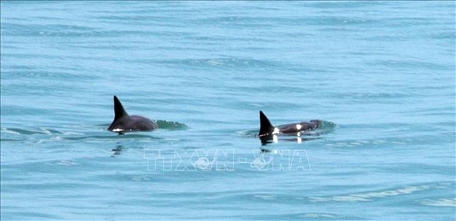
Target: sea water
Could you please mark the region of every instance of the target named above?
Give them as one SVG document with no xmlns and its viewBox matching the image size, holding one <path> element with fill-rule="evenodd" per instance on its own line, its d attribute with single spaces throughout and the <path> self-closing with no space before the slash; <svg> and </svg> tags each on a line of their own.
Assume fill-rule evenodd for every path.
<svg viewBox="0 0 456 221">
<path fill-rule="evenodd" d="M 343 219 L 420 220 L 454 220 L 456 207 L 455 184 L 455 2 L 401 2 L 391 1 L 369 2 L 300 2 L 184 1 L 180 2 L 80 1 L 1 1 L 1 220 L 67 220 L 244 219 L 339 220 Z M 326 122 L 323 130 L 296 136 L 281 136 L 264 146 L 256 136 L 261 109 L 275 125 L 319 119 Z M 156 120 L 161 128 L 155 131 L 120 135 L 105 130 L 114 118 L 112 95 L 117 95 L 128 112 Z"/>
</svg>

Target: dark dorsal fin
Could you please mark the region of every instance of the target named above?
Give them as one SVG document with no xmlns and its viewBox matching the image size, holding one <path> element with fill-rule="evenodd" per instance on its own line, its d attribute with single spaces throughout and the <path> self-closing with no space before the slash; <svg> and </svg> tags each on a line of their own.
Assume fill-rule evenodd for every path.
<svg viewBox="0 0 456 221">
<path fill-rule="evenodd" d="M 129 116 L 125 110 L 124 109 L 121 103 L 118 98 L 114 95 L 114 108 L 115 116 L 114 120 L 120 119 L 121 118 L 125 116 Z"/>
<path fill-rule="evenodd" d="M 274 129 L 274 127 L 269 120 L 261 110 L 260 112 L 260 130 L 258 136 L 261 136 L 270 135 L 270 134 Z"/>
</svg>

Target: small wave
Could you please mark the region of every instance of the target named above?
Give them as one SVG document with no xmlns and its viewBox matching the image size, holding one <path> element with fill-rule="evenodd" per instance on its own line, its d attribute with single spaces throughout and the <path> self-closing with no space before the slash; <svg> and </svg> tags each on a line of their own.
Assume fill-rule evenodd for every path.
<svg viewBox="0 0 456 221">
<path fill-rule="evenodd" d="M 450 199 L 452 198 L 447 199 L 443 198 L 442 199 L 432 200 L 429 199 L 423 200 L 420 202 L 424 205 L 431 206 L 450 207 L 456 207 L 456 198 Z"/>
<path fill-rule="evenodd" d="M 20 135 L 21 134 L 20 132 L 13 129 L 3 128 L 1 128 L 1 132 L 4 133 L 12 134 L 16 135 Z"/>
<path fill-rule="evenodd" d="M 25 128 L 27 129 L 19 128 L 11 128 L 1 127 L 1 141 L 3 142 L 28 141 L 34 145 L 49 142 L 53 142 L 65 140 L 70 141 L 90 140 L 135 139 L 161 139 L 154 135 L 154 133 L 146 132 L 142 132 L 128 133 L 118 137 L 116 133 L 112 133 L 106 130 L 107 127 L 104 123 L 99 125 L 95 125 L 96 129 L 92 126 L 84 127 L 78 126 L 72 127 L 67 130 L 69 131 L 45 128 Z M 157 123 L 161 129 L 170 130 L 181 130 L 188 127 L 184 124 L 172 121 L 158 120 Z"/>
<path fill-rule="evenodd" d="M 258 131 L 258 129 L 254 130 L 248 130 L 238 131 L 235 133 L 239 136 L 244 137 L 255 137 L 257 135 Z"/>
<path fill-rule="evenodd" d="M 64 137 L 61 139 L 74 141 L 83 140 L 98 140 L 127 139 L 133 139 L 137 138 L 146 139 L 160 139 L 160 138 L 153 136 L 149 134 L 145 134 L 148 132 L 137 132 L 133 133 L 128 133 L 120 135 L 113 133 L 107 133 L 103 135 L 92 135 L 88 136 L 86 135 L 70 136 Z"/>
<path fill-rule="evenodd" d="M 31 130 L 16 128 L 2 128 L 1 131 L 3 133 L 7 133 L 17 135 L 26 135 L 45 134 L 63 134 L 60 131 L 51 129 L 41 128 L 37 130 Z"/>
<path fill-rule="evenodd" d="M 426 190 L 430 189 L 430 186 L 426 185 L 422 185 L 420 186 L 415 186 L 402 188 L 394 190 L 389 190 L 377 192 L 371 192 L 355 194 L 351 194 L 343 196 L 323 197 L 309 197 L 311 201 L 316 202 L 325 202 L 329 201 L 344 202 L 362 202 L 371 201 L 376 198 L 380 198 L 396 196 L 400 195 L 411 194 L 415 192 Z"/>
<path fill-rule="evenodd" d="M 155 121 L 160 129 L 175 130 L 179 130 L 188 128 L 188 126 L 182 123 L 177 122 L 173 121 L 161 120 L 157 120 Z"/>
<path fill-rule="evenodd" d="M 72 160 L 59 160 L 59 161 L 54 163 L 54 164 L 64 166 L 72 166 L 77 165 L 79 164 Z"/>
<path fill-rule="evenodd" d="M 312 213 L 308 213 L 310 214 L 305 214 L 304 217 L 306 218 L 319 219 L 317 218 L 329 219 L 327 218 L 331 219 L 335 219 L 339 217 L 338 216 L 330 214 L 322 214 Z"/>
<path fill-rule="evenodd" d="M 258 198 L 265 200 L 274 200 L 275 198 L 275 196 L 274 195 L 264 194 L 256 194 L 258 195 L 254 195 L 253 197 Z"/>
</svg>

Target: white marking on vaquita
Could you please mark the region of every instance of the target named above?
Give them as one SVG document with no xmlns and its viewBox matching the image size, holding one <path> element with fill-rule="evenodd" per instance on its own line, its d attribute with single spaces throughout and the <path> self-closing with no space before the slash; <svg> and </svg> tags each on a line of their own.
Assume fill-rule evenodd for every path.
<svg viewBox="0 0 456 221">
<path fill-rule="evenodd" d="M 118 128 L 111 130 L 115 132 L 121 132 L 125 130 Z"/>
<path fill-rule="evenodd" d="M 302 127 L 302 125 L 298 124 L 296 124 L 297 131 L 298 129 L 299 131 Z"/>
<path fill-rule="evenodd" d="M 280 131 L 279 128 L 275 127 L 272 133 L 273 134 L 279 134 Z"/>
</svg>

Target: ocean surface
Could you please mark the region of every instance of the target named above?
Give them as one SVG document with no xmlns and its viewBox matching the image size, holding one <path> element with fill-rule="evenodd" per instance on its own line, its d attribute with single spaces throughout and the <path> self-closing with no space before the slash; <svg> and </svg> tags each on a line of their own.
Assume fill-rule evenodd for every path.
<svg viewBox="0 0 456 221">
<path fill-rule="evenodd" d="M 299 2 L 185 1 L 181 2 L 79 1 L 1 1 L 1 220 L 170 220 L 183 219 L 236 220 L 456 220 L 455 180 L 455 2 L 388 1 L 372 2 Z M 257 137 L 261 109 L 275 125 L 319 119 L 325 122 L 319 130 L 299 136 L 281 136 L 264 146 Z M 120 135 L 106 130 L 114 118 L 113 95 L 117 95 L 129 113 L 148 117 L 158 122 L 160 129 L 152 132 L 139 132 Z"/>
</svg>

